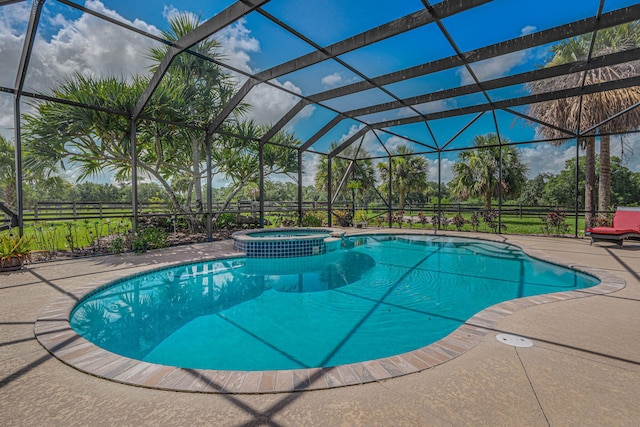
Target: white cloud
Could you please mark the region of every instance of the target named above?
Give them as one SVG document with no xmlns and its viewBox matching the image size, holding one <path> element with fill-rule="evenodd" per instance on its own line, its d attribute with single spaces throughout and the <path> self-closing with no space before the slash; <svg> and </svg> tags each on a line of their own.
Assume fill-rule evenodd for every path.
<svg viewBox="0 0 640 427">
<path fill-rule="evenodd" d="M 249 73 L 255 72 L 249 65 L 251 58 L 250 53 L 260 52 L 260 44 L 258 40 L 251 35 L 251 30 L 246 27 L 246 20 L 243 18 L 222 29 L 213 36 L 220 44 L 220 48 L 219 52 L 222 62 L 242 71 Z M 181 10 L 172 5 L 164 7 L 163 16 L 168 23 L 173 18 L 180 15 L 188 15 L 196 20 L 201 18 L 198 15 L 190 11 Z M 240 80 L 246 77 L 234 76 Z"/>
<path fill-rule="evenodd" d="M 90 15 L 83 14 L 75 20 L 69 22 L 60 16 L 50 17 L 43 15 L 40 26 L 58 29 L 48 41 L 39 36 L 36 42 L 31 60 L 25 89 L 32 91 L 45 91 L 76 72 L 103 75 L 125 76 L 148 73 L 151 62 L 144 57 L 155 42 Z M 29 5 L 21 3 L 20 7 L 8 6 L 0 8 L 0 56 L 12 59 L 0 61 L 0 85 L 12 87 L 24 40 L 24 30 L 29 13 Z M 224 62 L 247 72 L 256 72 L 250 67 L 251 54 L 260 51 L 260 42 L 253 38 L 243 19 L 219 32 L 216 36 L 221 43 L 221 52 Z M 260 123 L 274 123 L 300 99 L 296 96 L 265 84 L 254 88 L 247 99 L 253 106 L 249 115 Z M 151 33 L 160 34 L 159 29 L 140 20 L 129 21 L 106 7 L 98 0 L 89 0 L 86 7 Z M 0 132 L 9 137 L 13 137 L 13 116 L 12 97 L 0 97 Z M 302 93 L 299 88 L 289 81 L 278 84 L 294 93 Z M 163 14 L 167 19 L 182 12 L 174 7 L 166 7 Z M 312 114 L 313 109 L 306 109 L 298 118 Z"/>
<path fill-rule="evenodd" d="M 321 79 L 321 82 L 324 86 L 329 87 L 334 87 L 338 85 L 343 79 L 342 77 L 338 72 L 325 76 Z"/>
<path fill-rule="evenodd" d="M 622 138 L 614 136 L 611 139 L 611 155 L 622 159 L 622 165 L 632 171 L 636 172 L 640 172 L 640 134 L 629 134 Z M 599 144 L 596 149 L 599 150 Z"/>
<path fill-rule="evenodd" d="M 188 14 L 193 18 L 198 18 L 198 16 L 192 12 L 182 11 L 176 8 L 176 7 L 172 5 L 166 6 L 165 4 L 162 14 L 163 17 L 167 22 L 173 18 L 183 14 Z"/>
<path fill-rule="evenodd" d="M 388 154 L 383 148 L 377 138 L 372 134 L 370 138 L 366 138 L 362 146 L 369 154 L 369 155 L 374 157 L 385 156 Z"/>
<path fill-rule="evenodd" d="M 533 178 L 541 173 L 548 173 L 557 174 L 565 168 L 566 161 L 575 157 L 575 145 L 571 144 L 564 144 L 559 146 L 555 146 L 549 143 L 539 143 L 532 146 L 519 149 L 523 163 L 528 167 L 528 178 Z"/>
<path fill-rule="evenodd" d="M 530 57 L 529 51 L 519 51 L 477 62 L 475 62 L 470 65 L 475 75 L 480 81 L 484 81 L 504 76 L 508 74 L 513 68 L 526 62 Z M 457 72 L 461 80 L 461 85 L 467 85 L 475 82 L 466 68 L 460 68 Z"/>
<path fill-rule="evenodd" d="M 15 82 L 17 69 L 24 41 L 23 34 L 27 24 L 30 13 L 30 6 L 29 2 L 22 2 L 0 7 L 0 59 L 0 86 L 13 88 Z M 0 96 L 0 134 L 11 140 L 13 139 L 14 116 L 13 105 L 13 95 L 1 93 Z"/>
<path fill-rule="evenodd" d="M 293 127 L 300 121 L 312 117 L 317 108 L 314 104 L 308 104 L 285 126 L 285 130 L 292 131 Z"/>
<path fill-rule="evenodd" d="M 303 186 L 315 185 L 315 177 L 319 169 L 319 165 L 322 158 L 322 156 L 314 153 L 305 152 L 303 155 L 303 171 L 302 180 Z"/>
<path fill-rule="evenodd" d="M 366 125 L 363 124 L 352 124 L 346 134 L 344 134 L 340 137 L 339 142 L 339 143 L 343 143 L 344 142 L 349 138 L 351 137 L 359 131 Z"/>
<path fill-rule="evenodd" d="M 447 183 L 451 181 L 453 177 L 453 166 L 456 162 L 452 160 L 446 158 L 442 158 L 441 163 L 441 177 L 443 183 Z M 428 165 L 428 181 L 438 181 L 438 160 L 434 159 L 426 158 Z"/>
<path fill-rule="evenodd" d="M 246 20 L 242 19 L 227 27 L 226 27 L 216 34 L 215 38 L 220 42 L 222 61 L 240 70 L 250 73 L 256 72 L 250 67 L 251 53 L 255 53 L 260 51 L 260 44 L 258 40 L 251 36 L 251 31 L 245 26 Z"/>
<path fill-rule="evenodd" d="M 149 61 L 144 57 L 153 42 L 146 38 L 88 14 L 83 14 L 71 22 L 58 15 L 52 17 L 43 12 L 39 27 L 54 33 L 50 38 L 44 39 L 39 31 L 35 42 L 25 82 L 25 90 L 31 91 L 46 92 L 53 86 L 77 72 L 104 75 L 128 76 L 132 74 L 148 73 Z M 0 8 L 0 55 L 3 59 L 0 63 L 0 85 L 13 87 L 24 41 L 24 34 L 27 20 L 30 14 L 29 4 L 25 2 Z M 148 32 L 158 34 L 158 29 L 139 20 L 131 21 L 106 8 L 100 1 L 90 0 L 85 5 L 91 9 Z M 0 102 L 0 133 L 13 139 L 13 109 L 11 97 L 1 97 Z M 28 107 L 23 103 L 23 113 L 29 111 Z"/>
<path fill-rule="evenodd" d="M 396 136 L 392 136 L 386 140 L 385 145 L 388 151 L 392 153 L 393 154 L 397 152 L 399 146 L 403 145 L 407 145 L 407 141 L 404 139 L 400 137 Z"/>
<path fill-rule="evenodd" d="M 59 17 L 54 19 L 56 25 L 61 25 L 59 30 L 49 41 L 39 37 L 35 44 L 27 80 L 29 86 L 35 90 L 44 90 L 77 72 L 82 74 L 127 76 L 147 73 L 151 62 L 146 58 L 146 54 L 155 42 L 98 18 L 88 14 L 83 14 L 74 21 L 67 21 Z M 101 1 L 91 0 L 87 2 L 87 7 L 112 18 L 154 34 L 159 34 L 159 29 L 140 20 L 130 21 L 104 6 Z"/>
<path fill-rule="evenodd" d="M 244 100 L 252 106 L 246 116 L 253 119 L 259 124 L 274 124 L 301 99 L 293 94 L 302 94 L 301 89 L 289 81 L 281 82 L 276 80 L 270 82 L 292 93 L 286 92 L 270 85 L 262 84 L 256 86 L 252 89 Z M 248 73 L 255 73 L 259 71 L 251 67 L 251 54 L 260 52 L 260 41 L 251 35 L 251 30 L 246 27 L 246 20 L 242 19 L 225 28 L 216 35 L 216 39 L 220 42 L 222 62 Z M 315 108 L 307 108 L 297 115 L 296 120 L 310 116 Z M 240 85 L 246 80 L 245 76 L 230 72 L 236 80 L 236 84 Z M 288 124 L 288 129 L 292 126 L 293 122 Z"/>
<path fill-rule="evenodd" d="M 19 38 L 26 28 L 30 14 L 31 7 L 30 2 L 20 2 L 0 7 L 0 39 L 9 36 Z M 17 47 L 21 48 L 21 45 Z"/>
<path fill-rule="evenodd" d="M 539 47 L 531 49 L 507 54 L 470 64 L 474 73 L 480 81 L 484 81 L 501 77 L 509 74 L 512 69 L 519 65 L 521 65 L 534 58 L 539 58 L 541 53 Z M 466 68 L 461 68 L 456 72 L 460 77 L 462 85 L 467 85 L 475 82 Z M 527 25 L 521 29 L 521 35 L 525 35 L 530 34 L 536 31 L 537 27 L 531 25 Z"/>
<path fill-rule="evenodd" d="M 406 145 L 414 149 L 415 152 L 419 151 L 421 148 L 413 143 L 399 136 L 391 135 L 385 141 L 383 138 L 385 150 L 376 137 L 372 133 L 368 134 L 369 138 L 365 137 L 365 141 L 363 146 L 372 157 L 386 156 L 388 155 L 387 151 L 393 154 L 397 152 L 399 146 Z"/>
<path fill-rule="evenodd" d="M 27 75 L 26 86 L 27 90 L 45 91 L 62 80 L 77 72 L 85 74 L 127 76 L 131 74 L 147 73 L 150 62 L 144 57 L 153 42 L 143 36 L 133 33 L 88 14 L 83 14 L 74 21 L 68 21 L 58 16 L 49 18 L 43 14 L 42 27 L 61 27 L 50 39 L 44 39 L 39 34 L 35 41 Z M 7 17 L 3 10 L 0 21 L 0 53 L 11 60 L 2 62 L 0 73 L 15 79 L 17 64 L 24 41 L 24 32 L 17 33 L 5 25 Z M 105 8 L 100 1 L 88 1 L 87 6 L 92 9 L 118 20 L 137 27 L 151 33 L 158 33 L 158 29 L 139 20 L 128 21 L 114 12 Z"/>
<path fill-rule="evenodd" d="M 13 100 L 13 96 L 5 96 L 3 94 L 0 98 L 0 134 L 9 140 L 14 140 L 14 121 Z"/>
<path fill-rule="evenodd" d="M 251 110 L 246 115 L 252 118 L 259 124 L 274 124 L 299 101 L 300 98 L 292 94 L 265 84 L 261 84 L 252 89 L 245 99 L 251 106 Z M 302 93 L 299 88 L 289 81 L 282 83 L 275 81 L 275 84 L 294 93 Z M 310 115 L 314 110 L 308 109 L 303 113 Z M 297 119 L 303 118 L 303 114 L 299 114 Z"/>
<path fill-rule="evenodd" d="M 413 106 L 414 109 L 423 114 L 427 114 L 435 112 L 443 111 L 455 108 L 457 103 L 455 99 L 448 99 L 444 100 L 441 100 L 424 103 Z M 407 117 L 416 116 L 415 112 L 411 109 L 406 107 L 398 110 L 397 117 Z"/>
</svg>

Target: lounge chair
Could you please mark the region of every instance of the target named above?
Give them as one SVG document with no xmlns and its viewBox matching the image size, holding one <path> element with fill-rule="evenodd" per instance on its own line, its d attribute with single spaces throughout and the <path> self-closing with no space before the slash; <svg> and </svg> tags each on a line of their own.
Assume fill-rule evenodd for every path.
<svg viewBox="0 0 640 427">
<path fill-rule="evenodd" d="M 640 240 L 640 208 L 620 207 L 615 211 L 611 227 L 600 226 L 587 229 L 586 234 L 591 237 L 591 243 L 599 241 L 607 241 L 616 243 L 622 248 L 623 241 L 628 239 L 633 240 Z"/>
</svg>

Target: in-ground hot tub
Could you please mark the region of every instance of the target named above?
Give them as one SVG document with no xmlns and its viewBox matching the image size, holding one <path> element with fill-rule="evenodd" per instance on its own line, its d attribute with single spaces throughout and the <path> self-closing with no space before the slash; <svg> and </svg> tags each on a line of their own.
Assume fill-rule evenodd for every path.
<svg viewBox="0 0 640 427">
<path fill-rule="evenodd" d="M 247 258 L 278 258 L 306 256 L 323 254 L 338 249 L 341 244 L 341 233 L 328 228 L 281 228 L 273 229 L 240 231 L 233 234 L 235 250 L 246 253 Z"/>
</svg>

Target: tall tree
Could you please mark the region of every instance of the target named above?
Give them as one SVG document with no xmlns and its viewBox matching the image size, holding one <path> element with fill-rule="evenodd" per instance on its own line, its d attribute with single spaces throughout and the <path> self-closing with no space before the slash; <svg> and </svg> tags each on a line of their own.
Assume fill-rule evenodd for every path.
<svg viewBox="0 0 640 427">
<path fill-rule="evenodd" d="M 250 183 L 257 184 L 260 172 L 259 161 L 259 139 L 267 130 L 267 126 L 260 126 L 250 120 L 237 123 L 233 133 L 237 137 L 229 137 L 220 143 L 212 154 L 218 166 L 220 172 L 226 175 L 232 182 L 221 210 L 225 209 L 237 194 Z M 296 173 L 298 168 L 296 147 L 301 142 L 293 135 L 280 130 L 271 140 L 274 144 L 264 143 L 263 148 L 263 175 L 267 177 L 274 174 L 284 174 L 296 179 L 292 174 Z M 284 146 L 292 146 L 290 150 Z"/>
<path fill-rule="evenodd" d="M 382 180 L 387 180 L 391 175 L 391 189 L 397 193 L 399 201 L 399 209 L 403 211 L 407 195 L 411 192 L 424 192 L 427 188 L 428 165 L 426 160 L 423 156 L 413 155 L 413 149 L 405 145 L 399 145 L 395 151 L 395 155 L 391 160 L 391 170 L 388 163 L 382 162 L 378 163 L 378 168 Z"/>
<path fill-rule="evenodd" d="M 15 174 L 14 151 L 14 147 L 4 136 L 0 135 L 0 201 L 4 202 L 6 205 L 12 208 L 15 207 L 15 200 L 16 202 L 15 191 L 16 181 Z"/>
<path fill-rule="evenodd" d="M 575 181 L 576 177 L 576 161 L 574 157 L 573 159 L 566 160 L 564 169 L 556 175 L 550 175 L 544 185 L 544 189 L 541 195 L 544 204 L 553 205 L 566 209 L 574 206 L 575 200 L 574 194 L 576 185 Z M 587 186 L 584 186 L 585 180 L 586 156 L 579 157 L 578 165 L 580 173 L 580 178 L 578 190 L 579 192 L 579 208 L 584 208 L 583 204 L 585 199 L 582 193 Z"/>
<path fill-rule="evenodd" d="M 345 201 L 351 199 L 356 193 L 363 198 L 375 184 L 375 173 L 367 150 L 362 147 L 358 147 L 357 144 L 353 144 L 342 152 L 340 156 L 332 158 L 331 179 L 332 177 L 331 186 L 333 193 L 338 192 L 336 200 Z M 328 168 L 328 158 L 324 155 L 320 161 L 317 172 L 315 176 L 315 187 L 320 191 L 326 192 L 329 179 Z M 340 145 L 336 142 L 332 142 L 330 146 L 330 151 L 335 149 Z M 344 178 L 348 172 L 350 174 L 345 181 Z M 340 183 L 344 180 L 344 184 L 340 188 Z"/>
<path fill-rule="evenodd" d="M 635 172 L 630 170 L 623 164 L 621 159 L 616 156 L 611 156 L 611 199 L 613 204 L 618 206 L 631 205 L 638 205 L 640 202 L 640 172 Z"/>
<path fill-rule="evenodd" d="M 54 97 L 81 104 L 101 108 L 91 109 L 47 100 L 37 105 L 34 114 L 24 115 L 24 133 L 25 165 L 30 172 L 39 171 L 51 176 L 65 169 L 70 163 L 79 168 L 78 181 L 97 175 L 102 172 L 113 172 L 117 181 L 130 180 L 132 164 L 130 150 L 129 120 L 126 114 L 130 114 L 136 101 L 148 83 L 145 79 L 135 78 L 129 82 L 114 77 L 98 78 L 77 74 L 53 89 Z M 139 152 L 138 165 L 142 171 L 157 180 L 164 188 L 177 212 L 185 213 L 172 186 L 171 178 L 179 165 L 179 158 L 166 159 L 168 156 L 159 154 L 153 140 L 144 137 L 137 143 Z M 115 114 L 108 110 L 121 111 L 125 115 Z"/>
<path fill-rule="evenodd" d="M 612 181 L 611 179 L 612 202 L 617 205 L 636 205 L 640 199 L 640 172 L 633 172 L 623 165 L 622 160 L 616 156 L 612 156 L 611 161 Z M 556 204 L 563 207 L 568 207 L 572 206 L 572 196 L 575 185 L 576 165 L 575 159 L 571 159 L 565 162 L 565 168 L 558 175 L 550 175 L 544 185 L 543 198 L 543 203 L 548 204 Z M 580 184 L 584 184 L 585 156 L 579 158 L 579 163 L 581 180 Z M 596 170 L 599 170 L 599 161 L 596 157 Z"/>
<path fill-rule="evenodd" d="M 220 43 L 215 39 L 210 37 L 189 48 L 198 54 L 182 53 L 173 60 L 164 78 L 164 84 L 179 89 L 180 95 L 174 98 L 171 103 L 174 113 L 174 117 L 178 120 L 198 126 L 200 128 L 181 128 L 176 136 L 174 126 L 155 123 L 156 129 L 170 128 L 164 138 L 159 139 L 160 143 L 167 145 L 188 145 L 191 150 L 189 158 L 191 181 L 188 194 L 189 201 L 193 192 L 198 210 L 202 210 L 202 179 L 205 172 L 203 168 L 206 134 L 202 129 L 215 118 L 233 94 L 233 83 L 231 79 L 215 61 L 222 59 L 220 52 Z M 183 13 L 170 17 L 169 28 L 161 33 L 167 41 L 175 41 L 195 30 L 201 23 L 200 17 L 190 13 Z M 171 48 L 164 44 L 151 49 L 148 57 L 159 64 Z M 240 115 L 246 111 L 247 105 L 242 103 L 235 110 L 236 115 Z M 156 64 L 151 71 L 158 69 Z"/>
<path fill-rule="evenodd" d="M 0 135 L 0 201 L 2 201 L 10 208 L 15 208 L 15 176 L 14 147 L 4 136 Z"/>
<path fill-rule="evenodd" d="M 453 166 L 453 178 L 450 184 L 450 190 L 463 200 L 473 197 L 483 196 L 485 210 L 491 209 L 491 200 L 501 192 L 503 196 L 518 197 L 527 180 L 526 175 L 527 169 L 520 159 L 520 152 L 512 146 L 500 146 L 500 142 L 497 134 L 490 133 L 486 135 L 479 135 L 474 138 L 474 149 L 461 152 L 459 159 Z M 502 175 L 500 178 L 500 153 L 502 149 Z M 504 144 L 510 142 L 506 139 L 501 142 Z"/>
<path fill-rule="evenodd" d="M 164 188 L 175 211 L 184 214 L 192 229 L 198 228 L 198 220 L 190 214 L 192 194 L 200 211 L 202 207 L 202 185 L 204 157 L 205 128 L 234 92 L 229 79 L 215 63 L 201 58 L 205 56 L 215 59 L 219 44 L 213 40 L 208 39 L 191 48 L 198 51 L 200 56 L 183 53 L 176 58 L 151 97 L 137 125 L 138 166 L 143 173 L 153 178 Z M 149 83 L 148 78 L 134 76 L 129 79 L 110 77 L 101 78 L 77 74 L 52 90 L 54 97 L 72 102 L 68 104 L 47 101 L 37 105 L 35 114 L 25 116 L 25 164 L 36 170 L 43 170 L 53 174 L 71 163 L 80 167 L 79 180 L 107 171 L 114 172 L 118 181 L 130 180 L 131 168 L 129 118 L 137 101 Z M 170 29 L 163 36 L 174 41 L 196 28 L 200 21 L 191 15 L 177 15 L 170 23 Z M 166 52 L 166 47 L 152 49 L 149 56 L 160 61 Z M 230 157 L 218 160 L 216 171 L 227 170 L 222 166 L 236 153 L 222 150 Z M 221 144 L 226 132 L 221 132 L 213 144 Z M 240 114 L 247 108 L 242 103 L 235 113 Z M 97 107 L 97 109 L 78 107 L 71 103 Z M 173 123 L 184 123 L 190 126 L 177 126 Z M 160 120 L 149 120 L 144 117 L 153 117 Z"/>
<path fill-rule="evenodd" d="M 587 227 L 596 209 L 595 186 L 596 181 L 595 154 L 596 136 L 599 136 L 601 165 L 598 193 L 598 210 L 602 211 L 610 209 L 611 186 L 610 133 L 637 129 L 640 125 L 640 109 L 636 108 L 612 120 L 606 121 L 614 115 L 640 101 L 640 88 L 634 87 L 626 89 L 614 90 L 583 96 L 581 105 L 576 99 L 562 99 L 535 104 L 529 106 L 529 114 L 541 121 L 572 132 L 597 127 L 595 131 L 583 136 L 580 142 L 586 153 L 585 186 L 585 223 Z M 528 86 L 532 93 L 543 93 L 577 87 L 584 81 L 587 86 L 637 75 L 640 69 L 640 60 L 596 69 L 563 76 L 529 83 Z M 640 46 L 640 23 L 634 21 L 614 27 L 599 30 L 595 35 L 592 56 L 600 56 Z M 552 47 L 550 56 L 545 68 L 568 63 L 587 60 L 593 34 L 585 34 L 564 41 Z M 551 127 L 543 126 L 537 128 L 542 136 L 550 139 L 567 137 L 565 133 Z"/>
<path fill-rule="evenodd" d="M 517 203 L 527 205 L 539 205 L 543 199 L 545 185 L 552 176 L 550 173 L 541 173 L 534 178 L 527 181 L 523 187 Z"/>
</svg>

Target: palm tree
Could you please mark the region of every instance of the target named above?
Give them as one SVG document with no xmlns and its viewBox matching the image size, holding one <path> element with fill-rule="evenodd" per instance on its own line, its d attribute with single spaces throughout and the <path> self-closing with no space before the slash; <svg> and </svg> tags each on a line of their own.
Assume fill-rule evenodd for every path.
<svg viewBox="0 0 640 427">
<path fill-rule="evenodd" d="M 212 154 L 220 172 L 232 180 L 232 184 L 220 212 L 224 211 L 235 196 L 246 186 L 251 183 L 257 183 L 259 176 L 259 139 L 269 128 L 265 126 L 260 126 L 251 120 L 238 122 L 233 130 L 234 138 L 229 137 L 222 141 Z M 301 142 L 293 135 L 280 130 L 270 141 L 280 144 L 263 144 L 263 156 L 264 164 L 263 175 L 266 177 L 273 174 L 284 174 L 293 178 L 292 174 L 296 173 L 298 168 L 297 155 L 297 150 L 284 148 L 283 145 L 294 147 Z"/>
<path fill-rule="evenodd" d="M 53 89 L 54 97 L 80 104 L 100 107 L 106 111 L 78 107 L 49 101 L 38 104 L 34 114 L 25 115 L 25 166 L 34 171 L 44 171 L 52 175 L 71 163 L 80 167 L 79 181 L 103 171 L 113 171 L 117 181 L 128 181 L 131 173 L 130 138 L 130 116 L 134 106 L 149 83 L 148 79 L 135 76 L 129 79 L 111 77 L 101 78 L 77 74 Z M 183 53 L 176 58 L 154 93 L 143 114 L 160 119 L 160 121 L 140 120 L 137 127 L 138 165 L 143 172 L 157 180 L 167 193 L 175 212 L 189 214 L 191 197 L 195 194 L 196 204 L 202 207 L 201 182 L 204 172 L 202 167 L 205 136 L 203 129 L 232 94 L 232 86 L 216 64 Z M 197 19 L 178 15 L 171 23 L 172 29 L 164 35 L 173 40 L 197 27 Z M 218 45 L 215 41 L 204 41 L 192 48 L 213 56 Z M 164 57 L 164 47 L 150 52 L 150 57 L 160 58 Z M 186 218 L 192 230 L 197 228 L 198 221 L 188 214 Z M 177 193 L 184 186 L 186 203 L 181 203 Z M 176 126 L 171 123 L 190 123 L 193 127 Z M 121 111 L 123 115 L 109 113 L 108 110 Z M 223 151 L 233 158 L 235 152 Z M 240 112 L 247 107 L 241 104 Z M 221 159 L 219 165 L 227 160 Z"/>
<path fill-rule="evenodd" d="M 581 105 L 574 99 L 562 99 L 535 104 L 529 106 L 529 114 L 541 121 L 571 131 L 590 128 L 597 125 L 596 131 L 582 137 L 580 144 L 586 150 L 585 191 L 585 225 L 588 226 L 596 210 L 595 189 L 596 175 L 595 158 L 596 132 L 600 136 L 600 173 L 598 197 L 598 211 L 604 211 L 610 208 L 611 192 L 610 137 L 609 133 L 638 129 L 640 122 L 640 109 L 636 108 L 606 123 L 600 124 L 615 114 L 640 101 L 640 88 L 634 88 L 614 90 L 583 96 Z M 637 75 L 640 65 L 640 61 L 629 62 L 587 71 L 586 76 L 582 72 L 529 83 L 528 88 L 533 93 L 544 93 L 576 87 L 582 83 L 583 77 L 586 86 L 625 78 Z M 640 22 L 629 22 L 615 27 L 599 30 L 595 37 L 592 56 L 600 56 L 640 46 Z M 586 34 L 566 40 L 551 48 L 552 55 L 546 67 L 587 60 L 592 34 Z M 567 137 L 564 133 L 551 127 L 540 126 L 538 130 L 542 136 L 549 139 Z"/>
<path fill-rule="evenodd" d="M 49 101 L 37 105 L 35 113 L 24 115 L 24 133 L 25 167 L 29 173 L 51 176 L 66 168 L 68 164 L 78 165 L 80 173 L 78 181 L 105 171 L 113 171 L 117 181 L 125 181 L 130 178 L 131 170 L 129 119 L 121 115 Z M 103 78 L 86 77 L 78 74 L 53 90 L 55 97 L 77 103 L 131 113 L 137 99 L 147 85 L 147 80 L 136 78 L 130 83 L 113 77 Z M 170 155 L 159 155 L 153 141 L 143 138 L 138 145 L 139 155 L 138 164 L 142 171 L 157 179 L 167 192 L 174 207 L 179 212 L 184 212 L 172 186 L 171 179 L 180 163 L 175 159 L 166 160 Z"/>
<path fill-rule="evenodd" d="M 391 188 L 398 194 L 400 211 L 404 209 L 406 197 L 410 192 L 423 192 L 427 187 L 428 165 L 424 157 L 413 155 L 413 149 L 405 145 L 401 145 L 396 148 L 395 155 L 391 161 L 391 169 L 389 169 L 389 164 L 384 162 L 378 163 L 378 168 L 382 180 L 387 180 L 391 175 Z"/>
<path fill-rule="evenodd" d="M 339 200 L 347 200 L 357 191 L 361 197 L 366 194 L 373 187 L 375 180 L 375 173 L 368 153 L 364 148 L 351 145 L 343 151 L 342 156 L 332 158 L 332 178 L 331 187 L 334 192 L 338 191 L 337 195 Z M 328 157 L 323 156 L 320 161 L 317 172 L 315 176 L 315 187 L 320 191 L 327 192 L 329 175 L 328 172 Z M 339 188 L 340 184 L 348 171 L 350 174 L 348 183 Z M 332 142 L 330 146 L 330 151 L 334 150 L 340 145 L 336 142 Z M 357 160 L 357 167 L 351 164 Z"/>
<path fill-rule="evenodd" d="M 233 94 L 233 85 L 230 76 L 224 73 L 221 67 L 214 62 L 205 60 L 199 57 L 204 56 L 216 60 L 221 59 L 219 42 L 213 38 L 208 38 L 189 48 L 199 56 L 183 53 L 175 58 L 163 79 L 163 87 L 180 88 L 180 93 L 171 102 L 176 121 L 181 121 L 204 127 L 215 118 Z M 197 205 L 201 211 L 203 198 L 201 181 L 205 172 L 202 167 L 206 136 L 203 131 L 182 128 L 180 132 L 181 139 L 174 134 L 169 138 L 162 138 L 162 144 L 187 144 L 191 149 L 191 186 Z M 175 41 L 196 29 L 201 23 L 200 17 L 186 12 L 172 17 L 169 22 L 169 29 L 162 32 L 163 39 Z M 168 52 L 170 46 L 162 45 L 151 49 L 148 57 L 159 64 Z M 236 110 L 236 114 L 242 114 L 247 108 L 246 104 L 240 104 Z M 156 64 L 151 71 L 158 69 Z"/>
<path fill-rule="evenodd" d="M 501 192 L 505 196 L 517 197 L 520 193 L 527 180 L 526 175 L 527 169 L 520 159 L 520 153 L 512 146 L 500 146 L 498 136 L 491 133 L 487 135 L 479 135 L 474 138 L 475 149 L 460 152 L 459 161 L 454 164 L 453 169 L 454 176 L 450 184 L 450 190 L 463 200 L 473 197 L 484 196 L 484 210 L 491 210 L 491 200 Z M 500 153 L 502 149 L 502 179 L 500 179 Z M 506 139 L 501 142 L 504 144 L 510 142 Z"/>
<path fill-rule="evenodd" d="M 80 166 L 80 179 L 92 176 L 103 170 L 112 170 L 119 176 L 127 176 L 131 167 L 128 137 L 129 120 L 124 116 L 96 110 L 47 101 L 37 105 L 34 113 L 23 116 L 24 121 L 25 163 L 26 169 L 45 171 L 52 175 L 65 167 L 70 161 Z M 130 84 L 122 80 L 114 78 L 106 78 L 102 79 L 76 74 L 52 90 L 54 96 L 67 101 L 126 112 L 130 112 L 138 95 L 145 87 L 143 82 Z"/>
<path fill-rule="evenodd" d="M 3 201 L 8 207 L 13 208 L 15 207 L 15 172 L 14 151 L 14 147 L 4 136 L 0 135 L 0 201 Z"/>
</svg>

